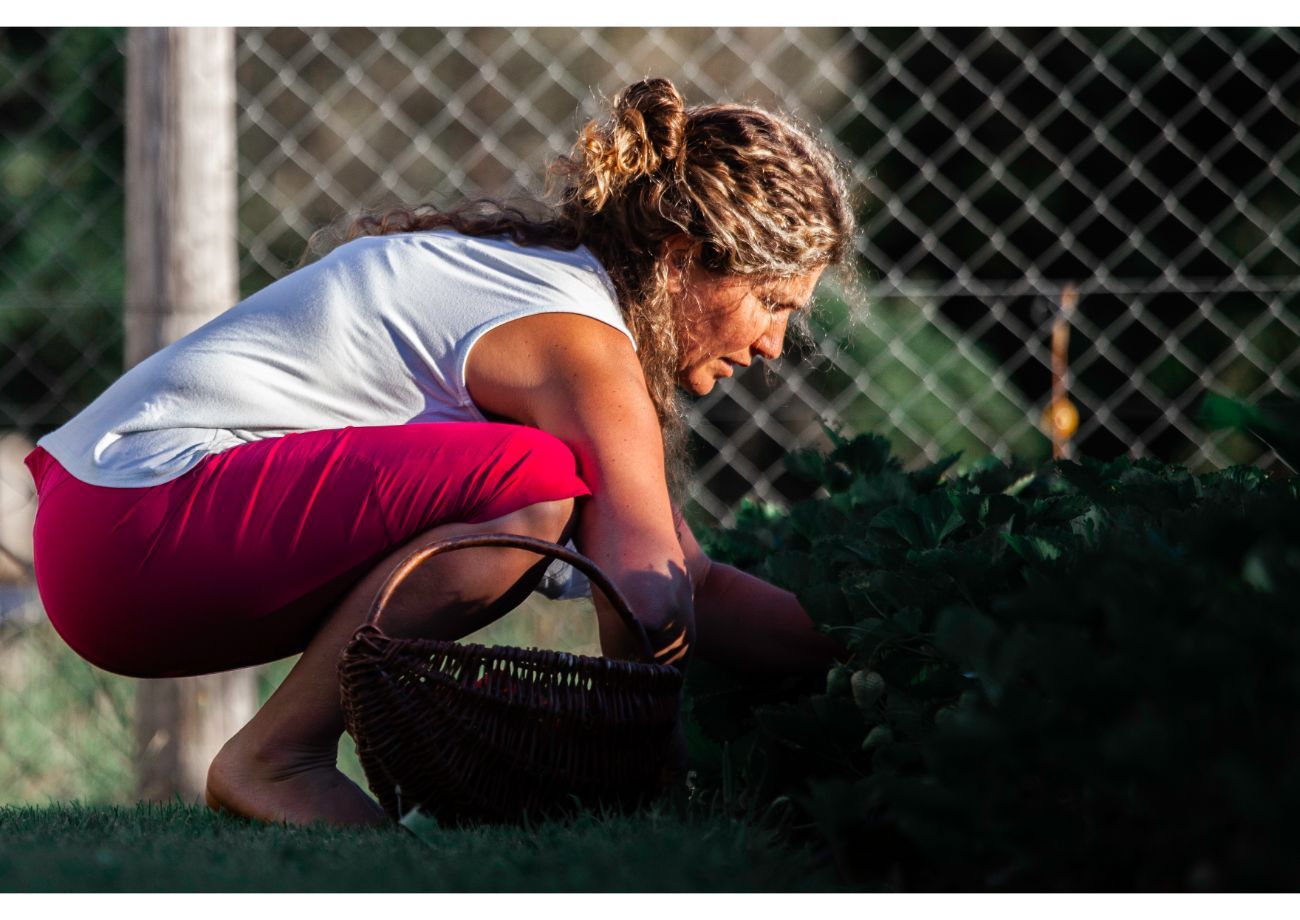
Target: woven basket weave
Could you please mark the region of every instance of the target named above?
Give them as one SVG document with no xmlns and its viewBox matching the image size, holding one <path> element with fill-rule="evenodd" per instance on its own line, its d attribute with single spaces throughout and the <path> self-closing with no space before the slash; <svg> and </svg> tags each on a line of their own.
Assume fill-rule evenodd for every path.
<svg viewBox="0 0 1300 920">
<path fill-rule="evenodd" d="M 369 784 L 384 809 L 396 821 L 416 806 L 444 823 L 518 823 L 524 819 L 566 812 L 581 804 L 627 810 L 660 794 L 672 771 L 670 747 L 679 714 L 682 676 L 674 667 L 653 663 L 649 640 L 621 594 L 589 559 L 555 544 L 505 533 L 450 538 L 414 552 L 393 572 L 378 593 L 369 616 L 342 653 L 339 671 L 344 717 Z M 380 615 L 400 582 L 426 560 L 444 552 L 483 546 L 521 548 L 566 561 L 588 576 L 646 648 L 647 663 L 574 655 L 561 652 L 388 636 L 379 626 Z"/>
</svg>

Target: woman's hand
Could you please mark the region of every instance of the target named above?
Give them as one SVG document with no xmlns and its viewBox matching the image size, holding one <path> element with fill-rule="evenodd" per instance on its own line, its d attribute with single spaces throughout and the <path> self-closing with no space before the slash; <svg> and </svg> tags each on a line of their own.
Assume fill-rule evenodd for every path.
<svg viewBox="0 0 1300 920">
<path fill-rule="evenodd" d="M 777 676 L 824 671 L 834 660 L 846 660 L 849 651 L 839 642 L 818 630 L 793 594 L 733 567 L 711 561 L 703 552 L 689 528 L 683 521 L 677 529 L 694 587 L 694 603 L 697 629 L 696 650 L 700 657 L 729 669 L 770 676 Z"/>
</svg>

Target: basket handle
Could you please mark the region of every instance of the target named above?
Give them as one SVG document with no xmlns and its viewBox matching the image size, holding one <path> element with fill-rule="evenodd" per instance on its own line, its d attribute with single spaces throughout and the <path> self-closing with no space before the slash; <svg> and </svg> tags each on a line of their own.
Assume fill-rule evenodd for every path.
<svg viewBox="0 0 1300 920">
<path fill-rule="evenodd" d="M 542 556 L 559 558 L 583 572 L 595 586 L 601 590 L 623 622 L 641 642 L 647 653 L 647 660 L 653 661 L 653 650 L 644 627 L 633 613 L 625 597 L 594 562 L 582 555 L 563 546 L 536 538 L 503 533 L 488 533 L 453 537 L 434 542 L 410 554 L 387 578 L 377 593 L 366 620 L 366 625 L 376 626 L 380 615 L 399 584 L 426 560 L 443 553 L 463 549 L 479 547 L 500 547 L 530 550 Z"/>
</svg>

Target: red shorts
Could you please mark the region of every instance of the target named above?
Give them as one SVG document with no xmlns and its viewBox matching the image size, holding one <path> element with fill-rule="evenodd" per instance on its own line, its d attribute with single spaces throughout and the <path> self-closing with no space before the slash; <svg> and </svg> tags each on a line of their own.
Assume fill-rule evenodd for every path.
<svg viewBox="0 0 1300 920">
<path fill-rule="evenodd" d="M 141 678 L 193 675 L 263 663 L 301 652 L 340 598 L 388 553 L 439 523 L 488 521 L 535 503 L 589 495 L 570 450 L 555 437 L 531 427 L 483 422 L 360 427 L 297 433 L 250 443 L 208 456 L 181 477 L 157 486 L 134 488 L 93 486 L 76 479 L 41 447 L 25 458 L 39 493 L 34 535 L 34 562 L 39 593 L 54 628 L 78 654 L 105 670 Z"/>
</svg>

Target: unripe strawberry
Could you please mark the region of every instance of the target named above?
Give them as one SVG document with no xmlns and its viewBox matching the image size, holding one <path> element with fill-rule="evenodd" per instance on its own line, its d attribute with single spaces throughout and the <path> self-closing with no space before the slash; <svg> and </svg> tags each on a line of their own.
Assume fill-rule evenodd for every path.
<svg viewBox="0 0 1300 920">
<path fill-rule="evenodd" d="M 847 696 L 850 690 L 850 669 L 838 664 L 831 668 L 827 675 L 826 692 L 827 696 Z"/>
<path fill-rule="evenodd" d="M 882 725 L 878 725 L 870 730 L 862 743 L 861 748 L 864 751 L 871 751 L 893 740 L 893 735 L 892 731 L 888 726 Z"/>
<path fill-rule="evenodd" d="M 877 672 L 866 670 L 860 670 L 852 674 L 850 681 L 851 692 L 856 703 L 862 710 L 867 710 L 874 706 L 883 693 L 885 686 L 884 678 Z"/>
</svg>

